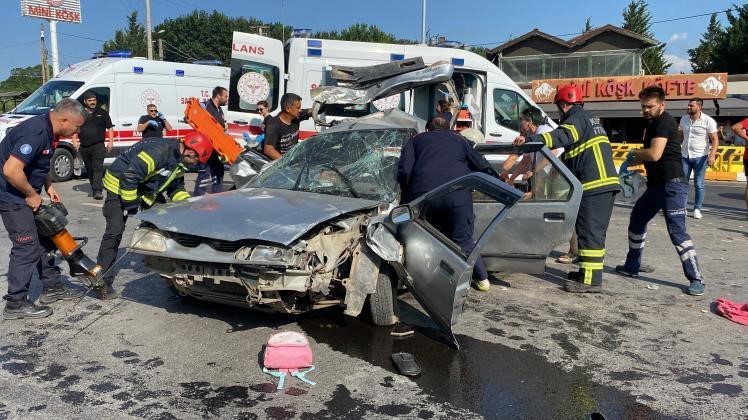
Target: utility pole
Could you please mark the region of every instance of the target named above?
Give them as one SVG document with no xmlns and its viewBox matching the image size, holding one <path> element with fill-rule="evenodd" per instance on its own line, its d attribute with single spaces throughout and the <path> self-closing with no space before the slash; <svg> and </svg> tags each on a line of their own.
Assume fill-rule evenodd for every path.
<svg viewBox="0 0 748 420">
<path fill-rule="evenodd" d="M 422 32 L 421 43 L 426 45 L 426 0 L 422 0 Z"/>
<path fill-rule="evenodd" d="M 41 68 L 42 82 L 45 83 L 49 78 L 47 60 L 47 53 L 45 45 L 44 25 L 40 23 L 40 33 L 41 55 Z"/>
<path fill-rule="evenodd" d="M 269 26 L 263 25 L 260 25 L 256 26 L 250 27 L 250 29 L 257 29 L 258 31 L 258 35 L 263 36 L 263 30 L 269 28 Z"/>
<path fill-rule="evenodd" d="M 158 42 L 159 60 L 162 61 L 164 60 L 163 40 L 164 39 L 160 38 L 159 37 Z"/>
<path fill-rule="evenodd" d="M 60 72 L 59 65 L 59 60 L 57 38 L 57 20 L 49 20 L 50 30 L 51 51 L 51 55 L 53 76 L 55 76 Z"/>
<path fill-rule="evenodd" d="M 146 0 L 146 20 L 147 42 L 147 56 L 148 60 L 153 60 L 153 47 L 152 42 L 151 23 L 150 0 Z"/>
</svg>

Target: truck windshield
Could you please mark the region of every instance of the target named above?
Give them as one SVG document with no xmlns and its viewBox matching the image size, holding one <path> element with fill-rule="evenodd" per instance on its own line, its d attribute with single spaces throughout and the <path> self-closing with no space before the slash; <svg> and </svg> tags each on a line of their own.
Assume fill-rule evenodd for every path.
<svg viewBox="0 0 748 420">
<path fill-rule="evenodd" d="M 394 202 L 398 192 L 397 179 L 397 165 L 403 143 L 415 133 L 408 129 L 393 129 L 354 130 L 320 134 L 301 142 L 274 164 L 255 178 L 248 186 L 278 189 L 296 190 L 366 199 L 384 202 Z"/>
<path fill-rule="evenodd" d="M 35 91 L 31 95 L 15 108 L 13 112 L 17 114 L 36 115 L 47 113 L 53 107 L 62 99 L 70 96 L 82 86 L 85 82 L 62 80 L 53 80 L 48 82 Z"/>
</svg>

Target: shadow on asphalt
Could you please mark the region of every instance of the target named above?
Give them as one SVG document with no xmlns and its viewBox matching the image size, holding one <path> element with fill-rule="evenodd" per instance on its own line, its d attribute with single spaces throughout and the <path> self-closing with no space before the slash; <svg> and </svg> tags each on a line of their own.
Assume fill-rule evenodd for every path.
<svg viewBox="0 0 748 420">
<path fill-rule="evenodd" d="M 719 228 L 717 229 L 719 230 L 732 233 L 741 234 L 748 236 L 748 231 L 742 231 L 733 229 Z"/>
</svg>

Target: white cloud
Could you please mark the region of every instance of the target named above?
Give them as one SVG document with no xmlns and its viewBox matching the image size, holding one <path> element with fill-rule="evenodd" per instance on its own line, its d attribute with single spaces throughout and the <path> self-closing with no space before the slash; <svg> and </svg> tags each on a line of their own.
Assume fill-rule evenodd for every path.
<svg viewBox="0 0 748 420">
<path fill-rule="evenodd" d="M 682 33 L 676 33 L 672 34 L 668 41 L 668 43 L 670 43 L 687 40 L 686 39 L 688 38 L 688 33 L 684 32 L 680 32 Z"/>
<path fill-rule="evenodd" d="M 664 54 L 663 56 L 667 62 L 672 64 L 668 71 L 670 73 L 674 73 L 676 74 L 681 72 L 688 73 L 692 72 L 691 64 L 688 59 L 679 56 L 674 54 Z"/>
</svg>

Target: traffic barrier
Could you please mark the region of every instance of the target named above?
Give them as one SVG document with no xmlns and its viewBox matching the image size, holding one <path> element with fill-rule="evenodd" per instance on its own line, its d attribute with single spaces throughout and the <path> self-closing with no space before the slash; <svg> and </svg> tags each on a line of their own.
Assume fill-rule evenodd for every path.
<svg viewBox="0 0 748 420">
<path fill-rule="evenodd" d="M 739 146 L 719 146 L 716 156 L 715 163 L 712 167 L 708 167 L 705 175 L 705 179 L 710 180 L 737 181 L 735 180 L 745 181 L 743 157 L 745 153 L 745 147 Z M 627 154 L 632 150 L 641 148 L 643 145 L 639 143 L 611 143 L 613 158 L 617 168 L 625 161 Z M 645 174 L 643 166 L 632 167 L 630 168 L 640 170 Z"/>
</svg>

